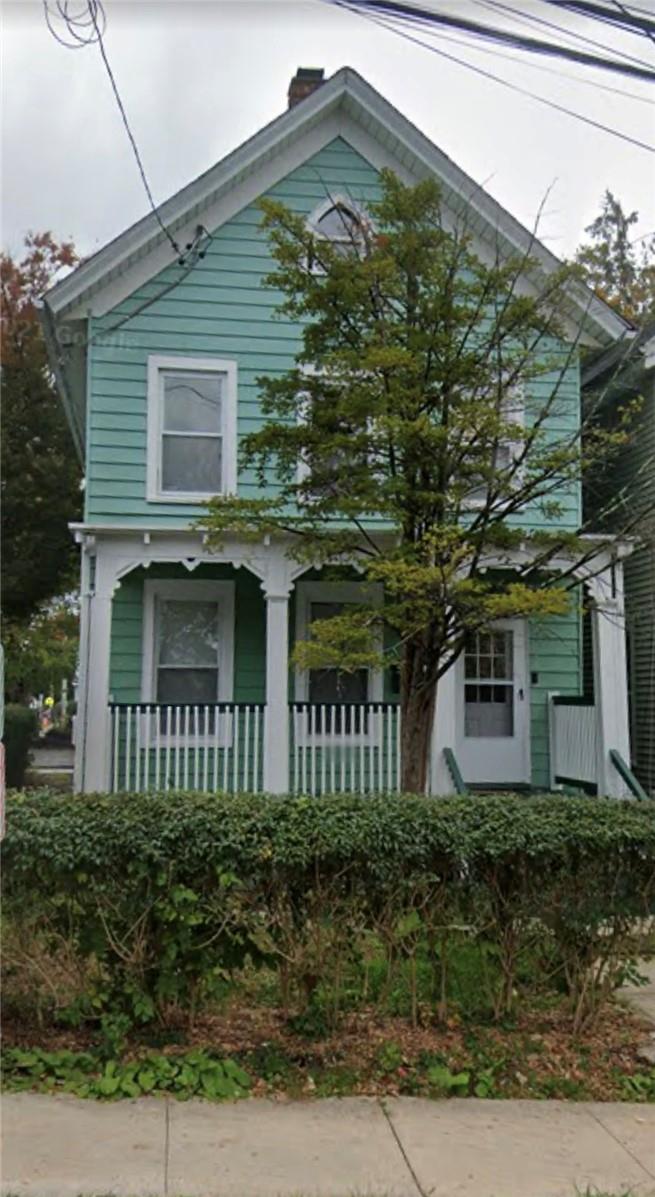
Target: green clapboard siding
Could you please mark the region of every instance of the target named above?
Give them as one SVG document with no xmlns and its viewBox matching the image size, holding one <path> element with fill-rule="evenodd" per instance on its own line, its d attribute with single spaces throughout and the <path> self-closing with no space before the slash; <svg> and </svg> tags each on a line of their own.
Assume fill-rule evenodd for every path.
<svg viewBox="0 0 655 1197">
<path fill-rule="evenodd" d="M 300 343 L 300 327 L 287 319 L 273 319 L 280 294 L 262 287 L 262 281 L 272 264 L 259 210 L 253 203 L 216 230 L 205 257 L 173 289 L 105 338 L 100 335 L 175 281 L 179 267 L 170 266 L 102 318 L 91 321 L 89 421 L 86 500 L 86 520 L 93 523 L 146 524 L 153 527 L 185 526 L 201 509 L 176 503 L 148 503 L 146 499 L 146 378 L 148 354 L 161 353 L 224 357 L 236 361 L 238 372 L 238 431 L 240 436 L 259 427 L 262 419 L 256 377 L 284 372 L 292 366 Z M 379 196 L 379 173 L 343 139 L 337 138 L 266 193 L 307 215 L 330 193 L 349 194 L 364 207 Z M 548 425 L 554 434 L 574 430 L 579 420 L 579 383 L 577 362 L 572 363 L 563 381 Z M 523 517 L 523 524 L 560 523 L 572 529 L 579 524 L 579 494 L 576 488 L 557 496 L 562 510 L 556 515 L 535 511 Z M 526 404 L 542 402 L 553 380 L 548 375 L 536 381 Z M 239 479 L 240 494 L 256 494 L 253 477 Z M 564 362 L 565 348 L 554 343 L 547 351 Z"/>
<path fill-rule="evenodd" d="M 548 693 L 582 694 L 582 633 L 579 600 L 574 594 L 571 607 L 567 615 L 529 622 L 529 668 L 531 675 L 531 728 L 532 784 L 540 788 L 549 788 L 548 711 Z"/>
</svg>

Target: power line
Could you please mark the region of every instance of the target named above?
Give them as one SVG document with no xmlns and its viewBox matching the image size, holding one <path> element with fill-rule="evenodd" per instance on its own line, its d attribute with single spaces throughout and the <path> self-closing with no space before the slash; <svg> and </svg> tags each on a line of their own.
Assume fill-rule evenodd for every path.
<svg viewBox="0 0 655 1197">
<path fill-rule="evenodd" d="M 655 153 L 654 147 L 548 99 L 449 53 L 414 36 L 405 30 L 397 27 L 373 15 L 356 0 L 327 0 L 327 1 L 354 13 L 446 59 L 466 68 L 483 77 L 490 79 L 515 92 L 521 94 L 606 133 L 645 150 L 650 153 Z"/>
<path fill-rule="evenodd" d="M 572 83 L 589 87 L 651 106 L 655 106 L 655 99 L 644 96 L 602 83 L 594 79 L 583 78 L 544 64 L 532 62 L 527 63 L 522 59 L 502 50 L 483 44 L 477 44 L 474 38 L 466 41 L 445 33 L 441 30 L 435 31 L 425 29 L 426 34 L 447 42 L 478 53 L 483 53 L 514 64 L 519 67 L 523 67 L 549 74 Z"/>
<path fill-rule="evenodd" d="M 645 35 L 655 44 L 655 22 L 645 21 L 638 20 L 641 27 Z M 634 22 L 635 18 L 630 14 L 624 5 L 617 0 L 613 0 L 615 6 L 624 16 L 628 18 L 629 22 Z"/>
<path fill-rule="evenodd" d="M 140 175 L 151 209 L 160 228 L 166 237 L 178 258 L 183 262 L 180 246 L 162 220 L 148 181 L 139 150 L 105 49 L 103 37 L 106 26 L 106 14 L 101 0 L 86 0 L 86 10 L 76 13 L 71 10 L 70 0 L 56 0 L 56 14 L 52 12 L 48 0 L 43 0 L 47 25 L 59 43 L 67 48 L 78 48 L 97 43 L 112 89 L 126 133 L 130 142 Z M 52 24 L 53 15 L 57 15 L 74 41 L 68 42 L 59 35 Z"/>
<path fill-rule="evenodd" d="M 642 60 L 617 48 L 612 48 L 578 31 L 569 30 L 544 18 L 528 12 L 521 12 L 512 6 L 499 0 L 473 0 L 478 4 L 493 11 L 505 12 L 512 15 L 518 20 L 525 24 L 537 24 L 555 32 L 571 41 L 579 41 L 610 54 L 644 66 L 650 65 Z"/>
<path fill-rule="evenodd" d="M 444 26 L 474 34 L 479 37 L 530 52 L 566 58 L 584 65 L 617 72 L 651 82 L 655 82 L 655 69 L 641 60 L 633 58 L 631 62 L 621 62 L 614 58 L 606 58 L 549 41 L 528 37 L 515 31 L 503 30 L 458 16 L 453 16 L 403 0 L 357 0 L 357 7 L 362 10 L 370 10 L 382 15 L 416 24 L 425 23 Z"/>
<path fill-rule="evenodd" d="M 553 4 L 559 8 L 564 8 L 622 30 L 628 33 L 650 37 L 655 29 L 655 22 L 647 11 L 642 9 L 629 9 L 621 4 L 615 4 L 621 15 L 617 16 L 613 10 L 591 0 L 545 0 L 548 4 Z"/>
</svg>

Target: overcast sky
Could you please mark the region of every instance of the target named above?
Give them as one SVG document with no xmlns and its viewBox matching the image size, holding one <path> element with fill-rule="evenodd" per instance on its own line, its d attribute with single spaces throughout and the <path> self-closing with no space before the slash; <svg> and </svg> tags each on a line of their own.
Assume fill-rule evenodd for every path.
<svg viewBox="0 0 655 1197">
<path fill-rule="evenodd" d="M 530 226 L 549 187 L 540 235 L 555 253 L 570 254 L 598 209 L 603 191 L 608 186 L 628 209 L 641 212 L 635 237 L 655 229 L 655 156 L 542 106 L 324 0 L 104 0 L 107 17 L 105 44 L 156 200 L 162 201 L 201 173 L 285 108 L 288 83 L 297 66 L 325 67 L 326 75 L 350 64 L 522 222 Z M 69 50 L 58 44 L 46 26 L 41 0 L 4 0 L 2 150 L 2 247 L 16 253 L 27 230 L 52 230 L 58 237 L 72 237 L 82 255 L 90 253 L 144 214 L 148 204 L 97 46 Z M 439 38 L 435 46 L 649 144 L 655 143 L 655 87 L 613 74 L 525 55 L 517 63 Z M 509 0 L 522 14 L 542 16 L 655 65 L 655 45 L 644 38 L 622 36 L 537 0 Z M 481 0 L 435 0 L 444 9 L 498 24 L 502 19 Z M 598 83 L 630 93 L 639 100 L 598 89 Z M 547 37 L 547 30 L 522 24 L 521 31 Z M 639 7 L 655 12 L 655 0 L 639 0 Z"/>
</svg>

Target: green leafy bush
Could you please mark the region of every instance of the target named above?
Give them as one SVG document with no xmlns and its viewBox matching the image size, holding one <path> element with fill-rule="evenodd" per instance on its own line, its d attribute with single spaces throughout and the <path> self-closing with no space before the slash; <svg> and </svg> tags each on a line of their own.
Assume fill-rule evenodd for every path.
<svg viewBox="0 0 655 1197">
<path fill-rule="evenodd" d="M 634 950 L 633 927 L 655 910 L 655 806 L 607 800 L 503 795 L 438 800 L 408 796 L 338 796 L 321 798 L 191 794 L 66 796 L 42 793 L 9 803 L 3 880 L 6 914 L 18 924 L 38 925 L 41 941 L 72 942 L 80 957 L 93 963 L 97 978 L 67 1015 L 76 1021 L 123 1015 L 135 1022 L 150 1023 L 172 1004 L 190 1014 L 248 960 L 277 968 L 283 999 L 310 1022 L 336 1018 L 349 967 L 363 960 L 371 940 L 381 946 L 390 967 L 401 961 L 408 979 L 410 1012 L 416 1022 L 421 961 L 431 962 L 434 1002 L 443 1011 L 453 938 L 465 932 L 485 970 L 497 1018 L 509 1014 L 526 965 L 558 978 L 568 991 L 576 1030 L 592 1019 L 624 971 Z M 317 1006 L 317 996 L 329 985 L 329 1008 Z M 121 1022 L 104 1022 L 112 1035 Z"/>
<path fill-rule="evenodd" d="M 4 733 L 6 782 L 9 787 L 19 788 L 23 786 L 30 757 L 30 745 L 37 728 L 36 714 L 32 709 L 16 704 L 9 704 L 5 707 L 4 724 Z"/>
<path fill-rule="evenodd" d="M 104 1062 L 91 1053 L 77 1053 L 65 1050 L 48 1052 L 37 1048 L 27 1050 L 12 1048 L 2 1052 L 3 1085 L 8 1090 L 34 1090 L 71 1093 L 79 1097 L 114 1098 L 134 1098 L 151 1093 L 164 1092 L 182 1100 L 195 1096 L 213 1100 L 235 1099 L 246 1095 L 251 1083 L 249 1075 L 233 1060 L 218 1058 L 200 1049 L 177 1056 L 150 1055 L 123 1063 L 115 1059 Z"/>
</svg>

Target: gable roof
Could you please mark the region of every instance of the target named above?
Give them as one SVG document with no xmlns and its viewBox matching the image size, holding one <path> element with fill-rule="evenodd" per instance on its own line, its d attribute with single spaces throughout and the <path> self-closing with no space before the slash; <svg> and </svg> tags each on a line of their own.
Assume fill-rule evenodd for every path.
<svg viewBox="0 0 655 1197">
<path fill-rule="evenodd" d="M 559 266 L 559 259 L 410 122 L 352 68 L 344 67 L 304 100 L 272 121 L 247 141 L 160 206 L 161 221 L 175 237 L 192 221 L 198 223 L 206 209 L 267 159 L 282 152 L 302 134 L 324 121 L 330 114 L 341 113 L 350 118 L 416 176 L 438 175 L 446 203 L 460 209 L 465 205 L 477 232 L 504 241 L 509 249 L 532 253 L 547 274 Z M 168 249 L 167 265 L 176 259 L 156 217 L 151 212 L 103 247 L 57 284 L 44 297 L 51 314 L 60 320 L 85 314 L 79 310 L 90 305 L 100 292 L 136 261 L 145 259 L 165 245 Z M 610 344 L 630 327 L 616 313 L 581 284 L 572 295 L 573 305 L 579 309 L 599 346 Z M 152 274 L 163 267 L 155 262 Z"/>
</svg>

